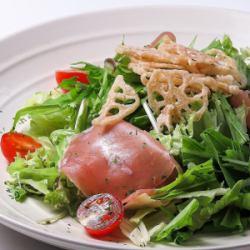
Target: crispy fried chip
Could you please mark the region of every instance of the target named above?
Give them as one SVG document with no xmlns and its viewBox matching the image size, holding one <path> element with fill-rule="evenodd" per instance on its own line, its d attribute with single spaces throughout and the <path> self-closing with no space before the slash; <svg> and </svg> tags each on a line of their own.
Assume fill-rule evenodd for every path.
<svg viewBox="0 0 250 250">
<path fill-rule="evenodd" d="M 129 47 L 124 45 L 118 46 L 117 53 L 125 55 L 130 58 L 129 68 L 134 72 L 140 76 L 142 83 L 146 86 L 148 95 L 149 105 L 157 115 L 157 126 L 161 131 L 165 126 L 169 131 L 174 127 L 172 126 L 180 121 L 184 113 L 192 114 L 195 121 L 199 120 L 207 109 L 210 90 L 216 92 L 221 92 L 227 95 L 237 94 L 246 83 L 246 78 L 238 70 L 235 60 L 228 56 L 223 52 L 216 49 L 212 49 L 204 53 L 200 51 L 180 45 L 170 39 L 166 39 L 161 41 L 157 48 L 148 47 L 140 48 Z"/>
<path fill-rule="evenodd" d="M 129 65 L 133 72 L 139 75 L 141 75 L 145 73 L 146 72 L 151 72 L 156 69 L 185 69 L 181 66 L 179 66 L 177 65 L 164 63 L 150 62 L 145 62 L 135 59 L 131 59 L 131 61 Z"/>
<path fill-rule="evenodd" d="M 166 53 L 166 55 L 170 57 L 174 57 L 176 59 L 173 61 L 178 61 L 177 64 L 182 66 L 188 71 L 192 73 L 199 73 L 212 76 L 217 75 L 231 75 L 240 86 L 244 87 L 246 83 L 246 79 L 242 75 L 237 68 L 235 61 L 224 53 L 223 51 L 215 49 L 206 52 L 206 53 L 174 43 L 164 43 L 159 46 L 158 50 L 162 52 Z"/>
<path fill-rule="evenodd" d="M 231 67 L 231 73 L 227 74 L 228 71 L 225 72 L 225 74 L 223 74 L 219 72 L 215 75 L 219 76 L 223 76 L 230 75 L 234 77 L 234 79 L 236 79 L 239 84 L 239 87 L 244 88 L 247 82 L 245 75 L 241 74 L 238 69 L 236 63 L 234 59 L 228 56 L 222 51 L 218 49 L 211 49 L 207 51 L 206 50 L 206 54 L 211 56 L 215 58 L 221 65 L 221 69 L 223 69 L 223 64 L 226 66 L 224 69 L 224 71 L 226 67 L 228 68 L 230 70 Z"/>
<path fill-rule="evenodd" d="M 129 85 L 125 83 L 123 76 L 119 75 L 120 76 L 117 76 L 108 94 L 108 96 L 106 102 L 103 106 L 100 112 L 100 116 L 94 119 L 92 122 L 93 125 L 111 125 L 116 123 L 120 121 L 132 113 L 137 109 L 140 104 L 140 100 L 137 94 L 133 88 Z"/>
<path fill-rule="evenodd" d="M 122 45 L 118 47 L 117 52 L 121 54 L 127 55 L 131 61 L 129 66 L 136 74 L 142 75 L 142 72 L 151 72 L 155 69 L 184 69 L 191 73 L 198 73 L 211 76 L 219 75 L 220 76 L 231 76 L 233 80 L 231 84 L 235 85 L 239 87 L 244 87 L 246 83 L 246 78 L 240 73 L 234 60 L 226 55 L 224 52 L 215 49 L 211 50 L 206 53 L 190 48 L 180 45 L 174 42 L 167 42 L 162 44 L 157 48 L 135 48 Z"/>
<path fill-rule="evenodd" d="M 152 74 L 147 84 L 148 100 L 150 106 L 158 116 L 157 121 L 157 127 L 161 130 L 165 127 L 172 131 L 172 126 L 180 120 L 184 111 L 193 114 L 194 120 L 199 120 L 203 114 L 206 110 L 208 105 L 208 97 L 210 92 L 208 87 L 201 81 L 201 76 L 197 74 L 190 74 L 189 72 L 180 70 L 155 70 Z"/>
</svg>

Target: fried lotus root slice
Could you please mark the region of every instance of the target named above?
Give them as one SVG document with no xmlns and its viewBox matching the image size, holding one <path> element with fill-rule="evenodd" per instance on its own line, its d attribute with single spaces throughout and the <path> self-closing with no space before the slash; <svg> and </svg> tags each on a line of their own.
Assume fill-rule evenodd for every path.
<svg viewBox="0 0 250 250">
<path fill-rule="evenodd" d="M 185 68 L 183 67 L 178 65 L 165 63 L 150 62 L 146 62 L 135 59 L 132 58 L 130 64 L 129 63 L 130 70 L 131 68 L 133 72 L 141 76 L 141 81 L 145 86 L 147 83 L 147 78 L 148 74 L 150 76 L 152 72 L 156 69 L 167 69 L 165 70 L 176 69 L 182 70 Z"/>
<path fill-rule="evenodd" d="M 208 76 L 202 75 L 204 76 L 200 76 L 197 74 L 193 74 L 196 75 L 196 80 L 198 80 L 198 79 L 211 90 L 215 92 L 221 92 L 227 95 L 233 95 L 239 93 L 240 89 L 241 88 L 237 85 L 236 85 L 234 80 L 232 76 L 230 75 L 222 76 L 218 75 L 214 77 Z"/>
<path fill-rule="evenodd" d="M 183 111 L 193 115 L 194 120 L 199 120 L 203 114 L 206 110 L 208 105 L 208 97 L 210 92 L 208 88 L 199 80 L 201 76 L 193 74 L 188 73 L 187 71 L 175 70 L 155 70 L 149 80 L 147 86 L 149 104 L 156 114 L 158 114 L 157 121 L 157 125 L 160 130 L 163 130 L 164 127 L 171 131 L 174 124 L 178 123 L 182 116 Z"/>
<path fill-rule="evenodd" d="M 154 48 L 150 48 L 144 47 L 144 48 L 125 46 L 127 45 L 120 45 L 116 50 L 116 51 L 118 54 L 122 54 L 127 56 L 130 58 L 131 62 L 134 60 L 138 60 L 142 62 L 148 62 L 152 63 L 152 62 L 156 63 L 169 64 L 177 64 L 177 61 L 175 62 L 173 57 L 167 57 L 165 52 L 159 51 L 158 49 Z"/>
<path fill-rule="evenodd" d="M 205 53 L 201 51 L 191 48 L 186 47 L 182 45 L 175 43 L 162 43 L 158 49 L 161 52 L 166 53 L 170 58 L 174 58 L 178 65 L 182 66 L 188 71 L 192 73 L 199 73 L 211 76 L 218 75 L 229 75 L 233 76 L 235 84 L 244 87 L 246 83 L 246 79 L 240 72 L 237 67 L 235 60 L 228 56 L 222 51 L 217 49 L 211 49 Z"/>
<path fill-rule="evenodd" d="M 195 73 L 204 74 L 208 76 L 213 76 L 217 75 L 222 76 L 231 76 L 233 80 L 232 84 L 239 87 L 244 87 L 246 84 L 246 78 L 240 73 L 234 60 L 226 55 L 224 52 L 216 50 L 207 51 L 206 53 L 190 48 L 184 46 L 176 43 L 172 41 L 167 43 L 165 42 L 160 44 L 158 48 L 139 48 L 122 45 L 117 48 L 117 53 L 125 55 L 129 57 L 131 61 L 128 67 L 141 76 L 143 72 L 153 71 L 153 69 L 183 69 L 191 73 Z M 142 83 L 146 85 L 145 81 Z"/>
<path fill-rule="evenodd" d="M 226 67 L 232 70 L 231 71 L 230 74 L 217 74 L 217 75 L 222 77 L 228 75 L 227 78 L 230 77 L 231 74 L 237 82 L 239 87 L 242 88 L 244 88 L 247 82 L 246 76 L 240 73 L 240 72 L 237 67 L 236 61 L 232 58 L 228 56 L 222 51 L 218 49 L 211 49 L 205 52 L 205 53 L 215 58 L 219 63 L 223 65 L 224 62 L 225 67 Z"/>
<path fill-rule="evenodd" d="M 108 94 L 106 102 L 101 109 L 99 117 L 95 118 L 92 122 L 93 126 L 102 125 L 112 125 L 122 120 L 126 117 L 132 113 L 138 108 L 140 104 L 140 100 L 135 90 L 129 85 L 125 83 L 123 76 L 118 75 L 115 80 Z"/>
</svg>

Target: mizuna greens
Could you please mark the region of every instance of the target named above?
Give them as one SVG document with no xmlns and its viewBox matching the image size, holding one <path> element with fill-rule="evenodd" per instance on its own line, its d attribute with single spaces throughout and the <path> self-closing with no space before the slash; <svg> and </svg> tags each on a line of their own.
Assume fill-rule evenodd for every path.
<svg viewBox="0 0 250 250">
<path fill-rule="evenodd" d="M 38 140 L 43 145 L 34 152 L 30 152 L 25 158 L 16 156 L 14 161 L 8 166 L 7 170 L 11 177 L 6 183 L 9 195 L 19 202 L 24 202 L 27 197 L 37 197 L 58 212 L 58 217 L 53 220 L 44 221 L 45 224 L 53 222 L 67 215 L 75 217 L 77 208 L 85 198 L 77 188 L 66 177 L 62 176 L 57 165 L 62 158 L 65 149 L 73 136 L 91 127 L 92 120 L 97 117 L 106 100 L 110 89 L 117 75 L 122 75 L 126 83 L 130 84 L 136 91 L 141 100 L 139 108 L 132 114 L 126 117 L 126 121 L 148 132 L 161 143 L 175 158 L 183 168 L 184 172 L 179 174 L 175 181 L 158 189 L 151 198 L 161 202 L 162 206 L 153 208 L 145 207 L 127 211 L 126 217 L 121 225 L 121 230 L 131 241 L 140 246 L 159 241 L 182 244 L 197 232 L 242 232 L 250 226 L 250 161 L 249 136 L 246 123 L 247 109 L 244 105 L 237 108 L 231 106 L 228 96 L 218 92 L 212 94 L 209 98 L 209 107 L 198 122 L 192 115 L 184 115 L 181 120 L 172 131 L 164 130 L 160 132 L 154 129 L 155 113 L 144 108 L 148 101 L 147 89 L 141 82 L 140 77 L 127 67 L 131 59 L 124 55 L 118 54 L 112 59 L 106 60 L 104 66 L 96 66 L 86 62 L 77 62 L 70 66 L 75 69 L 86 72 L 88 76 L 89 85 L 80 84 L 75 77 L 63 81 L 56 90 L 47 93 L 37 93 L 28 101 L 26 106 L 19 110 L 14 117 L 12 131 L 24 133 Z M 250 58 L 249 48 L 239 50 L 233 47 L 232 41 L 227 35 L 222 40 L 214 39 L 204 51 L 214 48 L 222 51 L 236 61 L 239 69 L 247 78 L 246 88 L 250 90 L 250 66 L 245 59 Z M 65 94 L 62 90 L 68 90 Z"/>
</svg>

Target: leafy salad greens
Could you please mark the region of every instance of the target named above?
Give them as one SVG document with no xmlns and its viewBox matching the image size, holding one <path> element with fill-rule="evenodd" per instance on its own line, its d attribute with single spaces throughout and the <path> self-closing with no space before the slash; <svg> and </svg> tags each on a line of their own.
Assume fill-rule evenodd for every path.
<svg viewBox="0 0 250 250">
<path fill-rule="evenodd" d="M 53 222 L 67 215 L 74 217 L 80 204 L 85 198 L 75 186 L 66 177 L 61 175 L 58 164 L 64 153 L 65 149 L 73 136 L 91 127 L 91 121 L 98 116 L 116 76 L 123 75 L 125 81 L 135 89 L 141 100 L 141 104 L 137 110 L 126 118 L 128 122 L 148 132 L 166 148 L 184 168 L 184 172 L 179 174 L 176 180 L 169 184 L 157 189 L 155 193 L 151 198 L 162 202 L 162 206 L 157 208 L 141 208 L 129 211 L 126 218 L 121 225 L 122 231 L 137 245 L 143 246 L 151 242 L 163 241 L 181 244 L 191 237 L 196 231 L 211 232 L 242 232 L 250 226 L 250 161 L 249 138 L 246 122 L 247 109 L 244 105 L 237 108 L 232 107 L 227 96 L 220 93 L 213 93 L 209 100 L 209 108 L 197 123 L 192 116 L 184 117 L 171 133 L 163 133 L 153 129 L 150 119 L 154 119 L 154 114 L 149 115 L 143 108 L 143 104 L 147 99 L 147 92 L 145 86 L 141 84 L 140 77 L 128 68 L 130 60 L 127 56 L 118 54 L 114 57 L 115 67 L 106 62 L 103 67 L 84 62 L 76 62 L 70 67 L 87 73 L 89 85 L 80 84 L 75 77 L 63 81 L 58 88 L 47 94 L 43 93 L 37 93 L 28 101 L 26 105 L 15 114 L 12 130 L 24 133 L 37 139 L 43 145 L 34 152 L 30 152 L 26 157 L 16 156 L 14 161 L 10 163 L 7 170 L 11 177 L 6 183 L 9 195 L 19 202 L 23 202 L 28 196 L 37 197 L 57 211 L 60 216 L 56 219 L 45 223 Z M 213 48 L 221 50 L 236 61 L 239 69 L 247 78 L 247 88 L 250 89 L 250 67 L 245 60 L 250 57 L 250 49 L 237 50 L 228 36 L 224 36 L 222 40 L 214 39 L 204 51 Z"/>
</svg>

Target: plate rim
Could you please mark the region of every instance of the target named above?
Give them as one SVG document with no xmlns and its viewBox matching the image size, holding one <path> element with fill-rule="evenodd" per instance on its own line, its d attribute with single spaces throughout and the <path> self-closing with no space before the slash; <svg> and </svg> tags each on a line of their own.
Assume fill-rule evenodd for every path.
<svg viewBox="0 0 250 250">
<path fill-rule="evenodd" d="M 143 6 L 138 4 L 138 5 L 122 7 L 111 7 L 100 10 L 93 10 L 76 14 L 69 15 L 55 19 L 43 22 L 15 32 L 4 37 L 0 39 L 0 45 L 14 39 L 18 39 L 18 36 L 27 34 L 31 32 L 36 32 L 41 28 L 48 26 L 54 25 L 58 23 L 68 21 L 72 19 L 76 19 L 85 16 L 89 16 L 96 15 L 104 13 L 111 13 L 115 11 L 120 12 L 126 12 L 137 9 L 141 11 L 154 8 L 156 10 L 161 8 L 178 10 L 179 9 L 196 10 L 196 11 L 201 9 L 204 10 L 211 11 L 215 10 L 220 12 L 229 13 L 241 14 L 245 15 L 250 16 L 250 11 L 242 10 L 237 10 L 229 8 L 197 5 L 185 5 L 163 4 L 151 4 Z M 68 244 L 73 244 L 76 246 L 87 247 L 91 247 L 97 249 L 117 249 L 117 246 L 111 245 L 103 246 L 101 242 L 97 244 L 90 241 L 86 242 L 80 242 L 76 240 L 68 238 L 58 235 L 54 235 L 50 233 L 34 227 L 25 224 L 8 217 L 2 214 L 0 209 L 0 224 L 1 224 L 24 235 L 34 238 L 28 234 L 30 233 L 38 236 L 42 236 L 44 238 L 36 238 L 36 240 L 41 241 L 45 243 L 63 247 L 63 244 L 57 244 L 55 243 L 65 242 Z M 228 246 L 205 246 L 201 248 L 204 250 L 210 250 L 214 249 L 218 250 L 227 249 L 232 250 L 237 249 L 240 247 L 245 247 L 250 246 L 250 242 L 246 243 Z M 193 247 L 187 246 L 181 246 L 181 248 L 175 247 L 172 249 L 193 249 Z M 118 249 L 136 249 L 136 247 L 131 246 L 131 248 L 125 247 L 121 244 Z M 53 242 L 46 242 L 45 237 L 47 237 L 53 240 Z M 165 245 L 167 247 L 173 247 Z"/>
<path fill-rule="evenodd" d="M 185 5 L 163 4 L 151 4 L 143 6 L 138 4 L 139 5 L 120 7 L 110 7 L 103 9 L 96 10 L 92 10 L 85 12 L 79 12 L 81 13 L 67 15 L 56 19 L 52 19 L 48 21 L 44 21 L 34 25 L 24 28 L 19 31 L 16 31 L 1 38 L 0 39 L 0 44 L 3 42 L 7 42 L 8 40 L 13 39 L 17 36 L 27 32 L 31 32 L 40 28 L 44 26 L 51 25 L 57 23 L 57 22 L 66 21 L 70 19 L 88 15 L 96 15 L 107 12 L 114 11 L 127 11 L 137 9 L 148 9 L 153 8 L 157 9 L 162 8 L 187 9 L 197 9 L 195 10 L 202 9 L 212 10 L 223 11 L 228 12 L 248 15 L 250 14 L 250 10 L 239 10 L 230 8 L 214 6 L 192 5 Z"/>
</svg>

